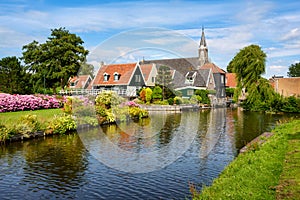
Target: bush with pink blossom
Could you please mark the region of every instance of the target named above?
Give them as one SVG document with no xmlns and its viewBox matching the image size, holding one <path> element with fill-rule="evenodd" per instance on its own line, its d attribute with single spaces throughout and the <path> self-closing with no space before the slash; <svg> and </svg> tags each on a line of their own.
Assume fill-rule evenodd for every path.
<svg viewBox="0 0 300 200">
<path fill-rule="evenodd" d="M 63 106 L 64 98 L 58 98 L 57 96 L 43 95 L 40 94 L 36 95 L 20 95 L 16 94 L 12 95 L 4 93 L 0 93 L 0 112 L 10 112 L 14 111 L 33 110 L 44 109 L 55 108 L 59 108 Z"/>
</svg>

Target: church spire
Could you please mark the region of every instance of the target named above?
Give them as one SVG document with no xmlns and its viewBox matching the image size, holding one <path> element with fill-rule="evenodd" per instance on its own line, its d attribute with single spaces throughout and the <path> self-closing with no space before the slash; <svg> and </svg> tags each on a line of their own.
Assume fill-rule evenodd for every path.
<svg viewBox="0 0 300 200">
<path fill-rule="evenodd" d="M 205 37 L 204 31 L 204 27 L 202 25 L 202 33 L 200 43 L 198 50 L 200 66 L 198 67 L 200 67 L 206 63 L 210 62 L 209 61 L 208 56 L 208 50 Z"/>
<path fill-rule="evenodd" d="M 200 46 L 202 46 L 206 47 L 206 43 L 204 31 L 204 27 L 202 25 L 202 33 L 200 42 Z"/>
</svg>

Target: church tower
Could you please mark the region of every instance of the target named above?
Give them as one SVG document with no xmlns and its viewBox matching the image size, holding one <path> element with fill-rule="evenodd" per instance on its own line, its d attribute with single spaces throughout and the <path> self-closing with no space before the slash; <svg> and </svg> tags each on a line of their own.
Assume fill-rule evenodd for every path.
<svg viewBox="0 0 300 200">
<path fill-rule="evenodd" d="M 199 67 L 200 67 L 206 63 L 210 62 L 209 61 L 208 56 L 208 49 L 206 43 L 204 31 L 204 27 L 202 27 L 202 33 L 200 43 L 198 50 L 199 61 L 200 65 Z"/>
</svg>

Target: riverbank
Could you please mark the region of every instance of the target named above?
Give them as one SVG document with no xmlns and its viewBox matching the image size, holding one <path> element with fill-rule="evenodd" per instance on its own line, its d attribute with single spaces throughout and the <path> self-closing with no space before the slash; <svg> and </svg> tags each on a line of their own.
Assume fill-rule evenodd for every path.
<svg viewBox="0 0 300 200">
<path fill-rule="evenodd" d="M 43 137 L 47 135 L 60 134 L 64 134 L 76 130 L 76 124 L 72 117 L 63 113 L 62 109 L 43 109 L 45 110 L 23 111 L 0 113 L 0 143 L 19 141 L 39 137 Z"/>
<path fill-rule="evenodd" d="M 261 145 L 254 145 L 251 150 L 239 155 L 231 164 L 227 166 L 220 176 L 216 179 L 210 187 L 206 187 L 199 193 L 194 193 L 194 199 L 280 199 L 285 198 L 296 199 L 300 199 L 300 146 L 300 120 L 295 120 L 288 123 L 280 125 L 273 130 L 274 135 Z"/>
</svg>

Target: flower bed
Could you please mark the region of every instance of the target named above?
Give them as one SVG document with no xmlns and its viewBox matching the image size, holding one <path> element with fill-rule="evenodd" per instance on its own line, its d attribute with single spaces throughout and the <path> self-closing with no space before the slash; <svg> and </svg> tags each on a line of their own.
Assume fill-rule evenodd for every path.
<svg viewBox="0 0 300 200">
<path fill-rule="evenodd" d="M 0 112 L 10 112 L 14 111 L 33 110 L 44 109 L 55 108 L 59 108 L 63 106 L 64 98 L 57 98 L 57 96 L 41 95 L 42 94 L 36 95 L 17 95 L 19 94 L 13 95 L 2 93 L 0 95 Z"/>
</svg>

